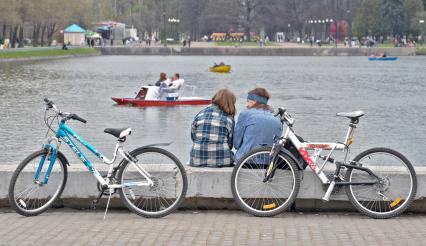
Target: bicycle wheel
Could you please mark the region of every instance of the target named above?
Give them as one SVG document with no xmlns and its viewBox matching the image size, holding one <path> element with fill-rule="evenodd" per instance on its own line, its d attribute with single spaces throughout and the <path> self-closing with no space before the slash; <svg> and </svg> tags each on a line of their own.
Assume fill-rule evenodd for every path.
<svg viewBox="0 0 426 246">
<path fill-rule="evenodd" d="M 18 165 L 11 179 L 9 189 L 9 198 L 10 206 L 18 213 L 25 216 L 35 216 L 45 211 L 52 206 L 55 201 L 60 197 L 65 186 L 67 178 L 67 169 L 66 165 L 67 161 L 62 156 L 58 155 L 51 171 L 47 184 L 46 184 L 44 180 L 50 161 L 50 154 L 45 148 L 30 155 Z M 44 163 L 37 180 L 35 176 L 40 163 Z"/>
<path fill-rule="evenodd" d="M 361 213 L 373 218 L 390 218 L 401 214 L 410 206 L 416 194 L 417 188 L 417 180 L 415 171 L 411 163 L 400 153 L 391 149 L 383 148 L 374 148 L 365 151 L 356 156 L 353 161 L 358 162 L 358 165 L 369 169 L 380 178 L 378 179 L 364 171 L 352 168 L 347 169 L 346 180 L 350 182 L 361 182 L 378 181 L 378 183 L 371 185 L 347 185 L 346 191 L 350 201 Z"/>
<path fill-rule="evenodd" d="M 254 150 L 246 154 L 239 162 L 233 170 L 231 182 L 232 191 L 234 199 L 243 210 L 255 216 L 273 216 L 284 211 L 292 205 L 298 193 L 300 185 L 300 178 L 299 171 L 294 161 L 286 154 L 281 152 L 277 157 L 275 162 L 276 168 L 275 172 L 268 182 L 263 181 L 265 176 L 266 170 L 270 161 L 270 147 L 263 147 Z"/>
<path fill-rule="evenodd" d="M 166 216 L 178 208 L 186 194 L 187 188 L 187 178 L 185 170 L 183 166 L 177 158 L 169 152 L 163 149 L 152 147 L 147 148 L 138 148 L 129 154 L 137 160 L 136 165 L 151 175 L 150 179 L 155 183 L 150 186 L 140 186 L 140 184 L 145 184 L 149 181 L 130 163 L 125 160 L 119 171 L 118 178 L 119 182 L 125 186 L 119 190 L 120 197 L 129 209 L 133 212 L 141 216 L 148 217 L 159 217 Z"/>
</svg>

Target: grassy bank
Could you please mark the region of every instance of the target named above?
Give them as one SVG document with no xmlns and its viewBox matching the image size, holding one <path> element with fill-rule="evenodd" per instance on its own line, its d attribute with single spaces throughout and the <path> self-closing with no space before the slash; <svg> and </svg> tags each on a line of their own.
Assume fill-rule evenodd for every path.
<svg viewBox="0 0 426 246">
<path fill-rule="evenodd" d="M 418 46 L 416 49 L 416 55 L 421 55 L 426 56 L 426 46 Z"/>
<path fill-rule="evenodd" d="M 215 42 L 216 46 L 241 46 L 241 43 L 239 42 L 226 41 L 222 41 L 220 42 Z M 256 42 L 244 42 L 243 41 L 242 46 L 255 47 L 259 47 L 259 44 Z M 278 45 L 272 42 L 266 42 L 266 46 L 278 46 Z"/>
<path fill-rule="evenodd" d="M 43 50 L 45 49 L 36 50 L 38 49 L 30 50 L 17 50 L 0 51 L 0 59 L 11 59 L 28 58 L 60 56 L 66 56 L 70 55 L 73 56 L 94 55 L 99 54 L 99 51 L 95 49 L 87 48 L 76 48 L 67 50 L 63 50 L 59 48 L 57 49 L 49 49 Z"/>
</svg>

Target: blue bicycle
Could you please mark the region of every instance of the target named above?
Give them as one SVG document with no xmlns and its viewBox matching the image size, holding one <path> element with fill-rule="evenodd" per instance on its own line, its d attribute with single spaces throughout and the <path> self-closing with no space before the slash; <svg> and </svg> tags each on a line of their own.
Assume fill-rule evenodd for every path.
<svg viewBox="0 0 426 246">
<path fill-rule="evenodd" d="M 52 101 L 45 99 L 46 107 L 44 120 L 49 132 L 53 132 L 54 136 L 50 137 L 42 149 L 31 154 L 21 162 L 13 174 L 9 188 L 9 196 L 11 207 L 18 213 L 25 216 L 35 216 L 49 209 L 60 197 L 66 184 L 68 160 L 59 149 L 62 142 L 66 143 L 84 164 L 88 170 L 98 181 L 99 196 L 94 200 L 93 206 L 97 204 L 103 195 L 109 196 L 105 215 L 107 211 L 111 196 L 118 191 L 122 201 L 132 212 L 145 217 L 160 217 L 165 216 L 177 209 L 185 196 L 187 189 L 187 177 L 184 167 L 176 157 L 169 152 L 154 145 L 148 145 L 126 153 L 123 149 L 123 144 L 131 133 L 131 128 L 116 129 L 108 128 L 103 132 L 113 135 L 117 140 L 112 160 L 108 159 L 81 137 L 74 132 L 66 123 L 70 120 L 74 120 L 86 123 L 84 119 L 75 114 L 60 112 Z M 78 141 L 104 163 L 109 165 L 107 174 L 102 176 L 76 144 L 73 139 Z M 123 158 L 118 164 L 114 164 L 119 153 Z M 55 121 L 58 125 L 58 129 L 51 128 Z"/>
</svg>

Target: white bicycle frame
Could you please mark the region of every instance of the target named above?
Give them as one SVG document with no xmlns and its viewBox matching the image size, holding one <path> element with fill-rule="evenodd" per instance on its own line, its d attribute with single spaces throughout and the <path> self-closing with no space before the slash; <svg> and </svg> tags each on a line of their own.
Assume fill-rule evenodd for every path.
<svg viewBox="0 0 426 246">
<path fill-rule="evenodd" d="M 329 160 L 332 153 L 337 150 L 347 151 L 353 140 L 354 130 L 356 128 L 356 124 L 350 124 L 346 135 L 344 143 L 315 142 L 301 142 L 298 138 L 293 131 L 292 127 L 294 120 L 290 115 L 285 112 L 284 115 L 284 121 L 288 126 L 283 136 L 284 137 L 280 139 L 280 143 L 283 147 L 285 142 L 289 140 L 291 142 L 314 173 L 316 174 L 323 184 L 330 184 L 329 188 L 323 198 L 323 199 L 328 201 L 329 197 L 331 193 L 334 188 L 335 183 L 334 181 L 330 183 L 330 181 L 323 171 L 326 164 Z M 324 158 L 324 162 L 320 165 L 317 164 L 318 157 L 323 150 L 330 151 L 326 157 Z M 312 156 L 309 154 L 308 150 L 313 150 L 314 152 Z"/>
</svg>

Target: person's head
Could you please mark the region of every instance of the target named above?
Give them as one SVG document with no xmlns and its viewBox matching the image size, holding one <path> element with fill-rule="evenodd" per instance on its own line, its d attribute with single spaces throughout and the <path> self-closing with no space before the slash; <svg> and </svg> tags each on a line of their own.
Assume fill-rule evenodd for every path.
<svg viewBox="0 0 426 246">
<path fill-rule="evenodd" d="M 232 117 L 235 116 L 236 112 L 235 104 L 236 102 L 236 98 L 235 96 L 230 90 L 226 89 L 222 89 L 218 91 L 215 94 L 212 99 L 212 104 L 216 105 L 217 106 L 222 110 Z"/>
<path fill-rule="evenodd" d="M 162 81 L 167 80 L 167 76 L 166 73 L 162 72 L 161 74 L 160 72 L 160 81 Z"/>
<path fill-rule="evenodd" d="M 268 104 L 267 104 L 270 97 L 269 93 L 267 92 L 265 88 L 256 88 L 248 92 L 247 101 L 247 105 L 246 103 L 247 108 L 251 109 L 252 108 L 256 108 L 269 109 Z"/>
<path fill-rule="evenodd" d="M 175 79 L 180 79 L 180 74 L 179 73 L 175 73 L 174 77 L 175 75 Z"/>
</svg>

